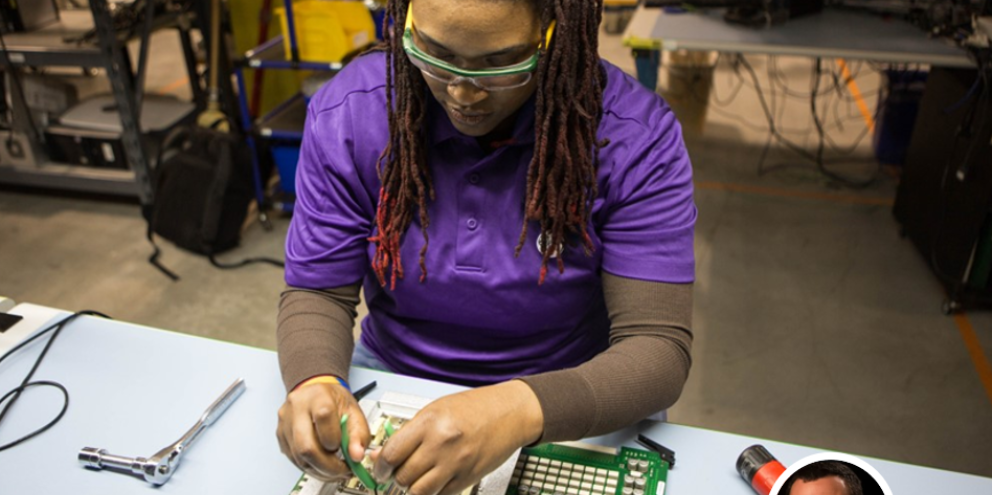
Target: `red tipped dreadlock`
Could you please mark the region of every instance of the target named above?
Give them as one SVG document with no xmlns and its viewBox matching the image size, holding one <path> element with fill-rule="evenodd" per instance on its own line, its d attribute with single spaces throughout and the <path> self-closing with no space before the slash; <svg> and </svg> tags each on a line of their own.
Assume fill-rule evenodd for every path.
<svg viewBox="0 0 992 495">
<path fill-rule="evenodd" d="M 535 113 L 535 152 L 528 169 L 523 227 L 514 255 L 518 256 L 526 240 L 529 221 L 536 221 L 540 227 L 543 255 L 538 284 L 544 283 L 550 258 L 559 253 L 549 246 L 564 246 L 569 235 L 578 235 L 587 254 L 595 249 L 587 231 L 592 199 L 598 194 L 596 179 L 599 149 L 606 143 L 595 139 L 600 119 L 605 75 L 599 63 L 597 40 L 603 0 L 530 0 L 540 14 L 542 47 L 548 45 L 543 37 L 553 19 L 556 23 L 552 50 L 542 50 L 535 78 L 538 82 Z M 400 253 L 402 237 L 412 223 L 414 208 L 418 210 L 424 241 L 419 260 L 422 282 L 426 277 L 425 255 L 429 244 L 427 199 L 434 200 L 434 189 L 426 157 L 423 122 L 426 111 L 427 90 L 423 75 L 408 60 L 402 47 L 402 33 L 410 0 L 390 0 L 382 29 L 390 34 L 386 42 L 387 99 L 390 139 L 377 164 L 382 185 L 376 219 L 377 235 L 368 239 L 377 244 L 372 266 L 381 284 L 385 287 L 388 278 L 391 290 L 404 274 Z M 562 256 L 556 256 L 559 273 L 565 272 Z"/>
</svg>

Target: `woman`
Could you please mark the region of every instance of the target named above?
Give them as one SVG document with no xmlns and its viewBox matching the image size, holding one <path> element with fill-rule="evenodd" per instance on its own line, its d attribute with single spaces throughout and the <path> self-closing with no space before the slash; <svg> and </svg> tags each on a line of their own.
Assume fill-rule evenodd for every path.
<svg viewBox="0 0 992 495">
<path fill-rule="evenodd" d="M 335 454 L 340 447 L 339 416 L 349 412 L 350 457 L 361 460 L 369 429 L 346 386 L 349 363 L 479 387 L 435 401 L 404 426 L 377 456 L 374 475 L 381 480 L 391 477 L 415 495 L 452 494 L 472 485 L 521 446 L 600 434 L 629 425 L 675 403 L 690 366 L 694 207 L 690 167 L 676 119 L 660 98 L 596 55 L 601 2 L 586 0 L 394 0 L 387 5 L 392 33 L 385 48 L 354 60 L 310 104 L 297 180 L 298 200 L 287 242 L 286 290 L 281 299 L 278 333 L 279 356 L 288 396 L 280 411 L 278 437 L 284 454 L 312 476 L 335 479 L 348 471 Z M 361 282 L 370 312 L 356 347 L 351 332 Z"/>
</svg>

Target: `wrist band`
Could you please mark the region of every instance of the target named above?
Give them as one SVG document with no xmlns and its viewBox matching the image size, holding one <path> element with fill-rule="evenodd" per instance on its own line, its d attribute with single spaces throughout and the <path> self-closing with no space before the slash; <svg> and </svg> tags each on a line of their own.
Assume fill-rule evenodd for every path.
<svg viewBox="0 0 992 495">
<path fill-rule="evenodd" d="M 343 378 L 336 376 L 334 376 L 334 377 L 338 383 L 350 393 L 351 389 L 349 385 Z"/>
<path fill-rule="evenodd" d="M 343 379 L 337 376 L 331 375 L 317 375 L 319 376 L 312 377 L 302 382 L 293 389 L 298 389 L 311 384 L 322 383 L 336 383 L 343 387 L 350 393 L 351 391 L 349 384 Z"/>
</svg>

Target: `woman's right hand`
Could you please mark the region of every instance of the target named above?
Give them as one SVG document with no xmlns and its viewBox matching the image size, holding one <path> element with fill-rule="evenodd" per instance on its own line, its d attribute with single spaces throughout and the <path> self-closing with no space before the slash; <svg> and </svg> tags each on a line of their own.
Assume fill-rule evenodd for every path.
<svg viewBox="0 0 992 495">
<path fill-rule="evenodd" d="M 340 418 L 345 414 L 349 415 L 348 423 L 350 443 L 348 455 L 355 461 L 361 462 L 371 438 L 368 425 L 358 403 L 347 389 L 336 383 L 305 383 L 288 394 L 285 403 L 279 408 L 277 434 L 281 450 L 292 462 L 309 475 L 324 481 L 338 480 L 351 475 L 349 468 L 337 454 L 341 447 L 341 435 Z"/>
</svg>

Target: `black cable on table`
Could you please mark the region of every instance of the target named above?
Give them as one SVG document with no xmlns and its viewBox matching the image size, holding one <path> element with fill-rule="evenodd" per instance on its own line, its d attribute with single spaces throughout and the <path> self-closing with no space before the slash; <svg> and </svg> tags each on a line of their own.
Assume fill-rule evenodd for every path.
<svg viewBox="0 0 992 495">
<path fill-rule="evenodd" d="M 25 390 L 32 387 L 52 387 L 61 391 L 64 397 L 64 403 L 61 410 L 56 417 L 38 429 L 4 445 L 0 445 L 0 452 L 12 448 L 45 432 L 60 421 L 67 410 L 69 402 L 69 394 L 64 386 L 54 381 L 41 380 L 32 382 L 31 380 L 53 344 L 67 324 L 84 315 L 101 317 L 111 319 L 108 315 L 88 310 L 75 313 L 64 318 L 37 333 L 14 347 L 0 357 L 0 364 L 16 352 L 50 332 L 52 336 L 47 342 L 32 367 L 19 386 L 9 391 L 0 398 L 0 404 L 5 404 L 0 411 L 0 427 L 4 419 Z"/>
</svg>

